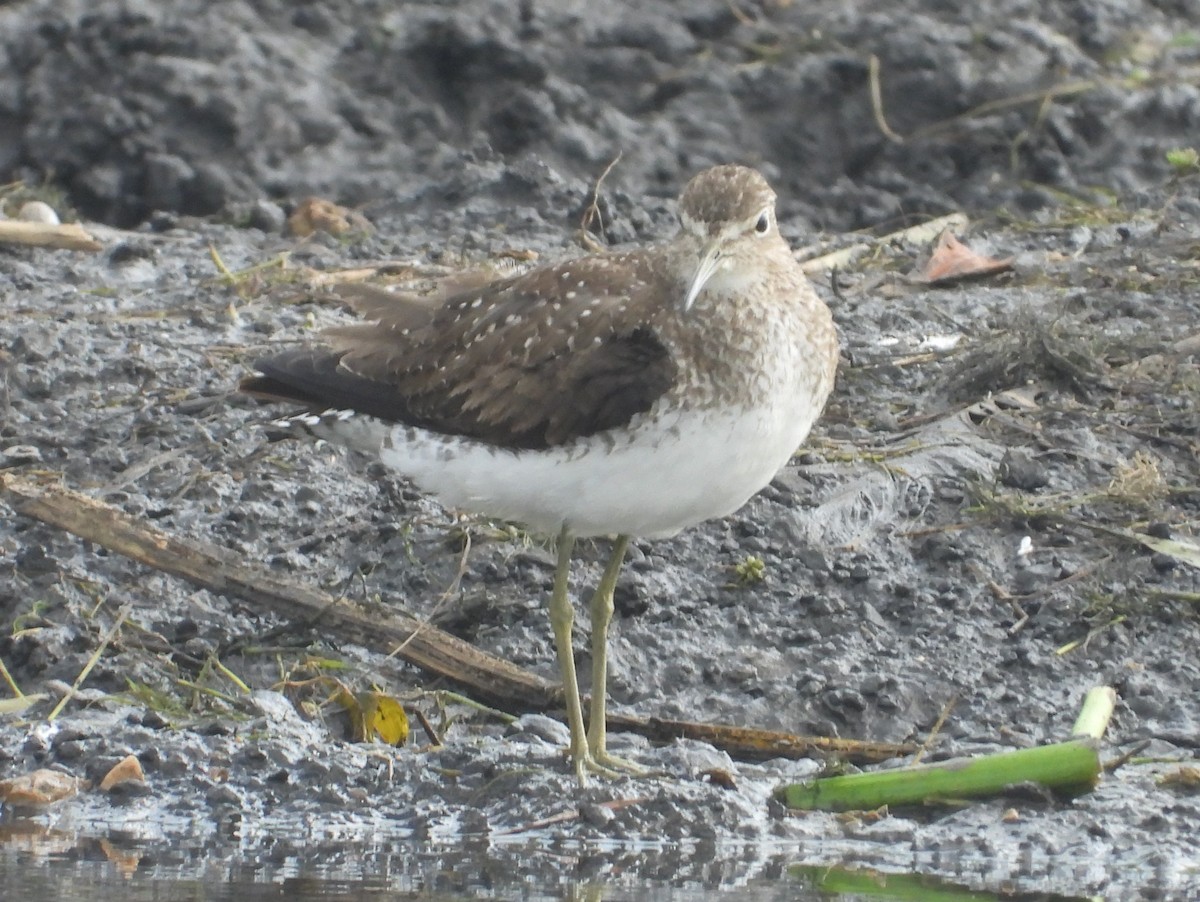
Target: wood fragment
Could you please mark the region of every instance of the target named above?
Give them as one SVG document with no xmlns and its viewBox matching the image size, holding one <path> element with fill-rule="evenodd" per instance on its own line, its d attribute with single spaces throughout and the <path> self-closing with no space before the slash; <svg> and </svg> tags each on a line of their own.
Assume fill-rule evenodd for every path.
<svg viewBox="0 0 1200 902">
<path fill-rule="evenodd" d="M 551 707 L 560 695 L 559 687 L 399 611 L 391 610 L 388 615 L 363 612 L 322 592 L 242 562 L 226 550 L 194 540 L 184 541 L 135 521 L 131 516 L 82 494 L 57 485 L 40 485 L 8 475 L 0 475 L 0 493 L 18 513 L 46 522 L 151 567 L 175 575 L 207 589 L 251 601 L 279 615 L 303 621 L 320 620 L 334 630 L 340 638 L 374 648 L 407 643 L 398 656 L 427 671 L 454 680 L 481 697 L 503 704 L 520 701 L 538 708 Z"/>
<path fill-rule="evenodd" d="M 970 219 L 962 212 L 954 212 L 884 235 L 866 242 L 861 242 L 820 256 L 799 261 L 802 270 L 807 274 L 817 273 L 838 267 L 843 269 L 859 257 L 879 247 L 900 245 L 923 246 L 933 241 L 947 229 L 960 232 L 968 227 Z"/>
<path fill-rule="evenodd" d="M 0 220 L 0 242 L 37 247 L 94 252 L 103 250 L 103 245 L 78 223 L 55 224 L 14 220 Z"/>
<path fill-rule="evenodd" d="M 913 753 L 917 749 L 914 744 L 873 742 L 829 737 L 815 737 L 763 729 L 654 718 L 643 718 L 609 712 L 608 727 L 638 733 L 658 742 L 682 738 L 705 742 L 724 750 L 739 760 L 766 760 L 771 758 L 834 757 L 855 763 L 874 763 Z"/>
</svg>

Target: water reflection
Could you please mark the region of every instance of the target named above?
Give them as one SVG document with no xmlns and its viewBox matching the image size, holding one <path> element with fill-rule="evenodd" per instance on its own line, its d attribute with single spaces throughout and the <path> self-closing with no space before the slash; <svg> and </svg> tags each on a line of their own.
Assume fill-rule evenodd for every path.
<svg viewBox="0 0 1200 902">
<path fill-rule="evenodd" d="M 730 851 L 699 843 L 692 847 L 590 848 L 546 838 L 499 844 L 480 841 L 434 847 L 427 843 L 387 841 L 306 846 L 264 836 L 256 846 L 244 839 L 204 848 L 116 836 L 92 837 L 19 818 L 0 824 L 0 896 L 6 899 L 56 899 L 65 902 L 191 900 L 322 902 L 344 899 L 427 900 L 441 902 L 464 899 L 565 900 L 572 902 L 712 902 L 729 899 L 763 902 L 843 899 L 968 900 L 972 902 L 1052 900 L 1063 902 L 1077 897 L 1036 894 L 1015 895 L 974 890 L 928 877 L 841 867 L 795 865 L 795 848 L 765 856 L 760 845 Z"/>
</svg>

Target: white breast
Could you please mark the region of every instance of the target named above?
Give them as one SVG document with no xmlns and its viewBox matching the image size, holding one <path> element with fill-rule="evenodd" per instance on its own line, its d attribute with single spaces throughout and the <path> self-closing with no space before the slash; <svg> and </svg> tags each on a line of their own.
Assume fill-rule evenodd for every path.
<svg viewBox="0 0 1200 902">
<path fill-rule="evenodd" d="M 633 431 L 618 430 L 550 450 L 512 452 L 415 428 L 344 422 L 337 425 L 373 432 L 381 462 L 411 478 L 417 486 L 439 498 L 446 506 L 523 523 L 535 531 L 555 534 L 566 524 L 576 536 L 626 534 L 647 538 L 666 537 L 703 520 L 731 514 L 774 477 L 806 435 L 820 410 L 785 410 L 783 405 L 752 411 L 675 411 L 653 418 L 653 410 Z M 360 447 L 373 440 L 359 434 L 353 443 Z"/>
</svg>

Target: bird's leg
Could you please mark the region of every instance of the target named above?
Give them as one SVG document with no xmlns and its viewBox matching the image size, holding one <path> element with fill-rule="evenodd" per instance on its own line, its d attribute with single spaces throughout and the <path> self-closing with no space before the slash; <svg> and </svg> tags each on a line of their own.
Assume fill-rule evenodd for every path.
<svg viewBox="0 0 1200 902">
<path fill-rule="evenodd" d="M 608 768 L 639 772 L 644 769 L 607 752 L 606 743 L 607 640 L 607 633 L 614 609 L 613 597 L 616 584 L 630 539 L 628 535 L 619 535 L 615 541 L 612 554 L 591 602 L 592 640 L 592 688 L 589 707 L 588 746 L 592 759 L 598 764 Z"/>
<path fill-rule="evenodd" d="M 550 609 L 550 616 L 561 672 L 571 738 L 569 753 L 581 785 L 585 785 L 588 770 L 612 775 L 610 770 L 598 764 L 589 752 L 587 736 L 585 732 L 572 644 L 572 629 L 574 614 L 568 591 L 568 579 L 574 538 L 565 525 L 558 539 L 557 563 Z"/>
</svg>

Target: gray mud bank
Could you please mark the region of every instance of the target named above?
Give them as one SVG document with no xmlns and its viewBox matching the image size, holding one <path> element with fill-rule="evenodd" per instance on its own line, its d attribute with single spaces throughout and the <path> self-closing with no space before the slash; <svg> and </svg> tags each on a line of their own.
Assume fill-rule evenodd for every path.
<svg viewBox="0 0 1200 902">
<path fill-rule="evenodd" d="M 562 755 L 563 728 L 540 714 L 508 723 L 431 692 L 450 687 L 386 654 L 156 572 L 0 506 L 0 656 L 20 689 L 53 697 L 0 725 L 0 778 L 46 766 L 95 780 L 127 753 L 140 758 L 148 783 L 115 795 L 88 791 L 46 813 L 0 824 L 47 855 L 78 862 L 133 861 L 139 875 L 201 875 L 211 859 L 271 881 L 299 871 L 411 890 L 557 896 L 563 884 L 607 887 L 608 898 L 727 889 L 751 898 L 792 898 L 803 884 L 790 865 L 847 863 L 936 875 L 978 888 L 1113 899 L 1200 896 L 1200 796 L 1161 780 L 1194 760 L 1200 736 L 1200 572 L 1186 550 L 1152 549 L 1129 535 L 1193 542 L 1200 494 L 1197 329 L 1200 300 L 1198 175 L 1168 164 L 1167 151 L 1200 142 L 1198 25 L 1182 5 L 989 3 L 954 18 L 937 4 L 908 2 L 881 14 L 862 4 L 460 4 L 24 3 L 0 10 L 0 179 L 52 180 L 82 217 L 114 225 L 99 255 L 0 246 L 0 468 L 21 478 L 65 483 L 173 535 L 207 542 L 360 605 L 394 605 L 549 679 L 556 673 L 545 607 L 554 561 L 539 538 L 456 517 L 367 461 L 320 446 L 268 441 L 265 410 L 229 392 L 258 355 L 307 341 L 348 314 L 307 287 L 312 275 L 384 260 L 460 266 L 514 250 L 566 255 L 600 172 L 621 152 L 598 197 L 608 243 L 655 240 L 673 231 L 673 196 L 694 170 L 726 160 L 759 165 L 781 194 L 780 227 L 797 248 L 862 228 L 864 239 L 955 210 L 970 215 L 969 244 L 1016 261 L 1012 273 L 935 289 L 911 279 L 922 249 L 890 244 L 813 281 L 833 309 L 844 349 L 835 396 L 805 450 L 736 516 L 631 549 L 610 641 L 613 706 L 631 713 L 884 741 L 923 741 L 950 703 L 932 759 L 1063 739 L 1087 688 L 1111 684 L 1121 697 L 1104 756 L 1139 756 L 1069 803 L 1026 793 L 965 806 L 858 819 L 786 814 L 769 801 L 774 786 L 818 773 L 820 761 L 737 762 L 707 744 L 613 736 L 613 750 L 667 775 L 577 786 Z M 380 687 L 445 728 L 444 746 L 430 750 L 419 730 L 404 749 L 350 742 L 338 717 L 297 710 L 297 679 L 321 660 L 353 689 Z M 283 237 L 282 214 L 310 192 L 360 209 L 375 231 L 348 239 Z M 129 617 L 54 724 L 44 718 L 125 608 Z M 571 576 L 580 594 L 598 580 L 606 547 L 582 546 Z M 0 880 L 38 871 L 13 840 L 0 847 Z M 878 56 L 883 120 L 904 143 L 888 139 L 870 102 L 871 54 Z M 236 274 L 285 254 L 287 264 L 229 283 L 213 254 Z M 748 558 L 761 561 L 761 581 L 738 578 Z M 254 691 L 248 696 L 213 666 L 217 659 Z"/>
</svg>

